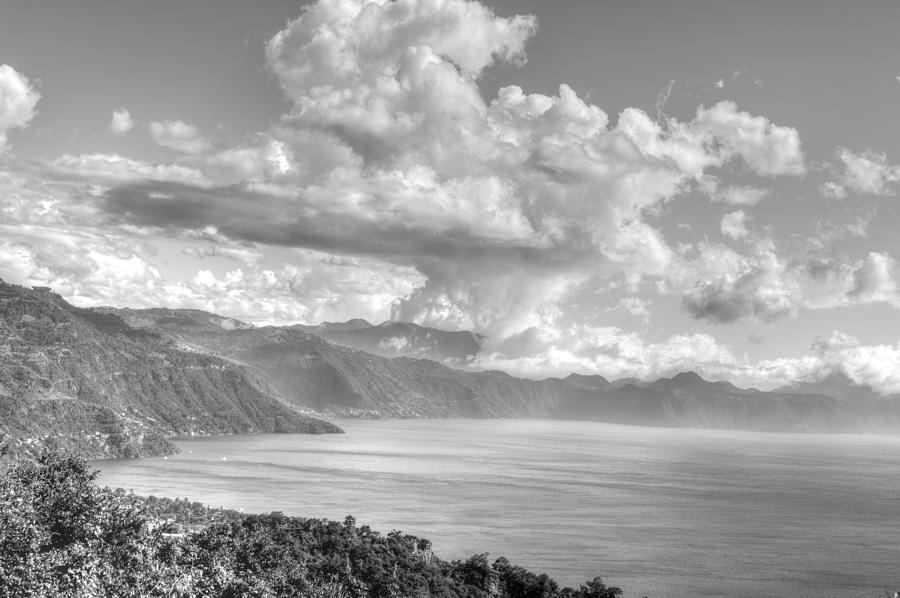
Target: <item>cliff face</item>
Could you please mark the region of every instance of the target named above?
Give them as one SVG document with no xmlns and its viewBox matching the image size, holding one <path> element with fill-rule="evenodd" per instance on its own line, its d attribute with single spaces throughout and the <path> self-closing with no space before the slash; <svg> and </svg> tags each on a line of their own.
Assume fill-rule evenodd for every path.
<svg viewBox="0 0 900 598">
<path fill-rule="evenodd" d="M 48 290 L 30 290 L 0 282 L 0 443 L 4 437 L 7 451 L 33 453 L 46 443 L 74 449 L 91 458 L 139 456 L 174 452 L 168 435 L 249 433 L 268 431 L 295 432 L 339 432 L 332 424 L 303 415 L 284 401 L 265 379 L 242 367 L 213 356 L 182 351 L 155 332 L 130 327 L 117 314 L 75 308 Z"/>
</svg>

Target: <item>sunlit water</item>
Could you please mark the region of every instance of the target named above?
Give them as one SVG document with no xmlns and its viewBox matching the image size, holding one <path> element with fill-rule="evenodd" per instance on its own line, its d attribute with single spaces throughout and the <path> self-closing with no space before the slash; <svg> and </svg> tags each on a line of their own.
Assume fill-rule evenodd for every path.
<svg viewBox="0 0 900 598">
<path fill-rule="evenodd" d="M 885 590 L 900 588 L 900 438 L 882 436 L 806 435 L 651 428 L 580 422 L 517 420 L 340 421 L 345 435 L 270 435 L 179 440 L 182 453 L 176 457 L 97 462 L 103 483 L 148 495 L 188 497 L 211 505 L 342 520 L 347 513 L 383 532 L 397 529 L 431 539 L 438 555 L 452 560 L 485 551 L 572 585 L 599 574 L 630 596 L 883 596 Z"/>
</svg>

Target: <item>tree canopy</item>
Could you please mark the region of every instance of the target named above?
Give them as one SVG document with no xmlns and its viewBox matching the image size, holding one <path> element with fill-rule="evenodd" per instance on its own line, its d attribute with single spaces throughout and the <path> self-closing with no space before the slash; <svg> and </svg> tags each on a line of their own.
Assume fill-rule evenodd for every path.
<svg viewBox="0 0 900 598">
<path fill-rule="evenodd" d="M 20 461 L 6 467 L 0 478 L 0 597 L 39 596 L 71 598 L 196 598 L 201 597 L 246 598 L 291 597 L 322 598 L 614 598 L 622 594 L 619 588 L 606 586 L 599 577 L 577 588 L 560 588 L 554 580 L 512 564 L 504 557 L 491 562 L 485 553 L 463 561 L 444 561 L 433 554 L 428 540 L 396 531 L 381 535 L 349 516 L 342 522 L 286 516 L 281 513 L 250 515 L 207 508 L 191 501 L 141 497 L 99 486 L 84 459 L 47 451 L 34 462 Z"/>
</svg>

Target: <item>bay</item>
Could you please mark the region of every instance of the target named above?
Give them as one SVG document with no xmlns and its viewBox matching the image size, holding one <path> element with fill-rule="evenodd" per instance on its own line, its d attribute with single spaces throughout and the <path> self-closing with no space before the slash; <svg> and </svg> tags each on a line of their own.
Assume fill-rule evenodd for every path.
<svg viewBox="0 0 900 598">
<path fill-rule="evenodd" d="M 176 442 L 183 452 L 173 457 L 93 462 L 102 473 L 100 483 L 148 495 L 190 498 L 214 506 L 341 520 L 348 514 L 384 533 L 396 529 L 431 539 L 437 555 L 450 560 L 486 551 L 573 586 L 600 574 L 607 583 L 623 587 L 626 596 L 879 596 L 900 587 L 900 438 L 886 436 L 788 434 L 657 428 L 552 420 L 337 420 L 348 433 L 341 435 L 269 435 L 183 439 Z"/>
</svg>

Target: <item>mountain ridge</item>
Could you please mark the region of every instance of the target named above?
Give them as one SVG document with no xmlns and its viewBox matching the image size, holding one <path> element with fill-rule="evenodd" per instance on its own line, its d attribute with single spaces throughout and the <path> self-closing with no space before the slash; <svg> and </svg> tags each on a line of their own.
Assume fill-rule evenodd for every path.
<svg viewBox="0 0 900 598">
<path fill-rule="evenodd" d="M 177 434 L 255 433 L 263 431 L 334 432 L 340 429 L 315 417 L 428 418 L 468 417 L 491 418 L 531 417 L 588 420 L 641 425 L 784 431 L 829 432 L 891 431 L 900 430 L 900 400 L 854 386 L 846 377 L 797 383 L 772 391 L 742 389 L 726 381 L 707 381 L 691 370 L 655 380 L 608 380 L 602 376 L 577 374 L 541 380 L 518 378 L 504 372 L 455 369 L 433 360 L 404 356 L 384 357 L 330 341 L 302 326 L 256 326 L 200 310 L 99 308 L 76 308 L 46 288 L 28 289 L 0 283 L 0 445 L 28 453 L 42 444 L 57 442 L 94 456 L 134 456 L 164 453 L 173 449 L 168 437 Z M 358 319 L 334 329 L 355 331 L 376 328 Z"/>
</svg>

